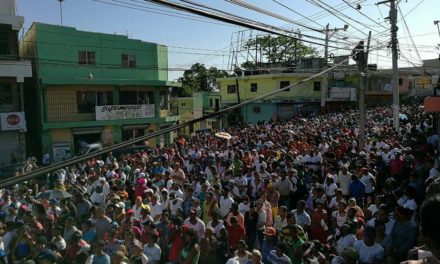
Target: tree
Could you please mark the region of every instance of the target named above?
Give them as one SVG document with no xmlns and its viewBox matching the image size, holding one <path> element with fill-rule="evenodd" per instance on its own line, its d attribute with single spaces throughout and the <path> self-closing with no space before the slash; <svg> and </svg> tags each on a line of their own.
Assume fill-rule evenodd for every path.
<svg viewBox="0 0 440 264">
<path fill-rule="evenodd" d="M 183 76 L 178 79 L 182 83 L 182 87 L 175 91 L 179 97 L 192 96 L 193 93 L 203 91 L 217 91 L 219 87 L 216 81 L 216 78 L 230 77 L 226 71 L 217 69 L 216 67 L 211 67 L 207 69 L 204 64 L 197 63 L 192 65 L 190 69 L 184 71 Z"/>
<path fill-rule="evenodd" d="M 309 56 L 316 56 L 318 53 L 316 48 L 307 46 L 300 41 L 289 37 L 281 36 L 273 37 L 270 35 L 266 35 L 255 39 L 249 39 L 244 45 L 250 50 L 255 49 L 259 52 L 261 51 L 262 59 L 264 63 L 278 64 L 277 63 L 289 64 L 293 64 L 296 58 L 297 59 Z M 246 61 L 240 66 L 246 69 L 250 69 L 255 68 L 255 61 Z"/>
</svg>

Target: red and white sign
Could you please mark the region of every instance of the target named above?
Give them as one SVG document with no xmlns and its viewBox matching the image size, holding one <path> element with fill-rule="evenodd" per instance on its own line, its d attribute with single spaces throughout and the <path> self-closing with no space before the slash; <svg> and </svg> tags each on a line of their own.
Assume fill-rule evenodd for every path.
<svg viewBox="0 0 440 264">
<path fill-rule="evenodd" d="M 0 118 L 1 130 L 5 131 L 6 130 L 26 130 L 26 125 L 25 116 L 24 112 L 11 112 L 7 113 L 0 113 Z"/>
</svg>

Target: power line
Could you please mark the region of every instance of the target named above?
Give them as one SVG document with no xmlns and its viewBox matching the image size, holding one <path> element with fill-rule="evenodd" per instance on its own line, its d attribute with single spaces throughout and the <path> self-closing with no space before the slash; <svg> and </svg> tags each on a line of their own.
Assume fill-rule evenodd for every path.
<svg viewBox="0 0 440 264">
<path fill-rule="evenodd" d="M 90 0 L 92 1 L 114 6 L 122 7 L 134 10 L 142 11 L 157 14 L 168 16 L 172 17 L 185 19 L 195 21 L 213 24 L 225 26 L 235 26 L 223 23 L 219 23 L 214 21 L 209 21 L 195 18 L 189 17 L 182 15 L 174 15 L 161 12 L 148 10 L 146 7 L 138 8 L 131 6 L 108 2 L 101 0 Z M 110 1 L 115 1 L 119 2 L 121 1 L 113 0 L 107 0 Z M 129 3 L 124 3 L 127 4 Z"/>
<path fill-rule="evenodd" d="M 318 7 L 323 9 L 329 13 L 330 14 L 334 16 L 348 25 L 349 25 L 358 31 L 362 34 L 365 35 L 369 35 L 364 32 L 360 30 L 360 29 L 348 22 L 344 19 L 337 15 L 335 14 L 339 12 L 340 13 L 339 11 L 331 7 L 330 8 L 331 10 L 325 7 L 321 4 L 316 1 L 312 0 L 305 0 L 308 2 Z M 324 3 L 324 5 L 328 6 L 328 5 Z M 343 16 L 345 16 L 344 14 Z"/>
<path fill-rule="evenodd" d="M 414 40 L 409 29 L 408 25 L 407 25 L 405 17 L 403 17 L 403 15 L 399 5 L 397 6 L 399 11 L 402 16 L 402 20 L 403 22 L 407 32 L 408 32 L 409 37 L 415 49 L 417 55 L 420 61 L 422 61 L 422 60 L 416 45 L 415 44 Z"/>
<path fill-rule="evenodd" d="M 385 26 L 372 19 L 368 16 L 362 12 L 358 9 L 354 7 L 346 0 L 341 0 L 353 9 L 359 13 L 363 16 L 365 17 L 379 26 L 383 27 L 384 29 L 385 27 Z"/>
<path fill-rule="evenodd" d="M 302 15 L 302 14 L 287 6 L 276 0 L 271 0 L 274 2 L 279 5 L 296 14 L 313 23 L 321 27 L 322 28 L 324 28 L 324 26 L 319 23 L 315 20 L 313 20 L 308 17 L 304 15 Z"/>
<path fill-rule="evenodd" d="M 278 35 L 287 37 L 308 43 L 317 45 L 324 46 L 325 44 L 313 41 L 303 39 L 303 38 L 300 39 L 290 34 L 296 34 L 296 32 L 282 29 L 266 24 L 257 22 L 249 19 L 245 19 L 241 17 L 233 15 L 227 16 L 222 15 L 217 12 L 208 12 L 208 11 L 193 7 L 191 7 L 172 2 L 160 0 L 147 0 L 150 2 L 159 4 L 167 6 L 171 8 L 183 10 L 192 13 L 226 22 L 257 30 L 264 32 Z M 335 48 L 346 49 L 334 46 L 328 46 L 330 47 Z"/>
</svg>

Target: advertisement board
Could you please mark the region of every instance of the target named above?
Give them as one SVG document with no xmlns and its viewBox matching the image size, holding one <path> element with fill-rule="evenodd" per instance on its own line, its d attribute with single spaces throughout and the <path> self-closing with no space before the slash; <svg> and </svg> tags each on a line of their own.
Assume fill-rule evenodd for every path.
<svg viewBox="0 0 440 264">
<path fill-rule="evenodd" d="M 10 112 L 8 113 L 0 113 L 0 118 L 1 130 L 5 131 L 10 130 L 25 130 L 26 132 L 26 125 L 25 116 L 24 112 Z"/>
<path fill-rule="evenodd" d="M 145 105 L 117 105 L 99 106 L 95 106 L 96 120 L 112 120 L 129 119 L 148 118 L 155 117 L 155 113 L 154 104 L 147 104 Z"/>
</svg>

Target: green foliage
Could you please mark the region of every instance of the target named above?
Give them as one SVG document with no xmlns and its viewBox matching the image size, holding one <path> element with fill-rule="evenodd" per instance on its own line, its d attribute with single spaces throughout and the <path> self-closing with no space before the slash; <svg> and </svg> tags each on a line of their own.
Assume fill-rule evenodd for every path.
<svg viewBox="0 0 440 264">
<path fill-rule="evenodd" d="M 280 63 L 289 64 L 295 62 L 295 56 L 299 58 L 311 56 L 317 56 L 318 52 L 317 52 L 316 48 L 307 46 L 300 41 L 296 41 L 295 39 L 283 36 L 273 37 L 269 35 L 265 35 L 265 36 L 254 39 L 250 39 L 246 42 L 245 46 L 251 50 L 256 48 L 259 52 L 261 50 L 263 58 L 263 63 Z M 255 68 L 255 62 L 248 61 L 240 65 L 246 69 L 250 69 Z"/>
<path fill-rule="evenodd" d="M 182 88 L 179 88 L 176 92 L 179 97 L 183 97 L 192 96 L 193 93 L 203 91 L 217 91 L 219 87 L 216 81 L 216 78 L 230 77 L 226 71 L 217 69 L 216 67 L 211 67 L 207 69 L 204 64 L 196 63 L 188 70 L 184 71 L 183 76 L 178 79 L 182 84 Z"/>
</svg>

